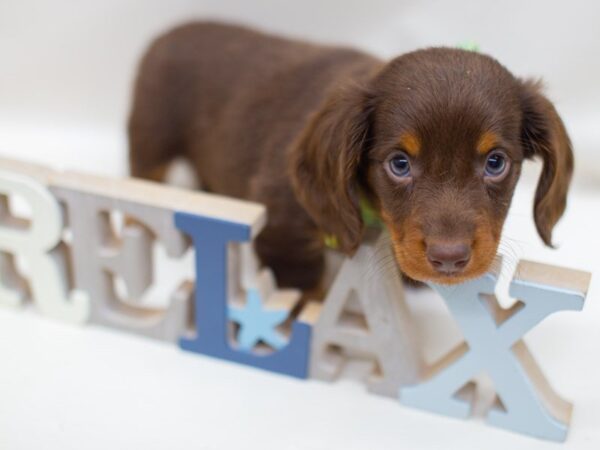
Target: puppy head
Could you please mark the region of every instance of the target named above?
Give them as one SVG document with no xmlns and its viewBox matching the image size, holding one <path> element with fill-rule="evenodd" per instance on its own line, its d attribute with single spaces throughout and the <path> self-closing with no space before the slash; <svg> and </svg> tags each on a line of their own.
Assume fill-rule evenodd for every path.
<svg viewBox="0 0 600 450">
<path fill-rule="evenodd" d="M 534 219 L 540 236 L 547 245 L 551 245 L 552 229 L 563 213 L 573 166 L 571 146 L 563 124 L 551 103 L 541 94 L 539 84 L 515 78 L 494 59 L 476 53 L 452 49 L 436 48 L 409 53 L 391 61 L 362 86 L 341 87 L 329 97 L 307 126 L 293 150 L 291 160 L 292 178 L 297 197 L 324 233 L 335 235 L 342 251 L 352 255 L 360 243 L 364 228 L 359 205 L 359 194 L 365 194 L 377 209 L 390 232 L 397 261 L 405 274 L 416 280 L 455 283 L 479 276 L 487 271 L 495 256 L 507 211 L 525 158 L 542 157 L 543 167 L 535 198 Z"/>
</svg>

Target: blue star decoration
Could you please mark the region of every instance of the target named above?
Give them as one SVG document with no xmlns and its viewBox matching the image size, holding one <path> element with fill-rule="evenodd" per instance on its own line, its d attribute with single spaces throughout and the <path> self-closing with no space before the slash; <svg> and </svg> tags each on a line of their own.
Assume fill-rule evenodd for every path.
<svg viewBox="0 0 600 450">
<path fill-rule="evenodd" d="M 237 338 L 239 349 L 245 351 L 250 351 L 261 341 L 268 345 L 274 349 L 279 350 L 287 344 L 286 338 L 276 330 L 276 327 L 282 324 L 287 318 L 289 314 L 287 310 L 271 310 L 265 309 L 260 294 L 257 289 L 248 289 L 246 296 L 246 304 L 242 307 L 234 307 L 230 306 L 228 309 L 229 319 L 238 324 L 240 328 L 238 332 Z"/>
</svg>

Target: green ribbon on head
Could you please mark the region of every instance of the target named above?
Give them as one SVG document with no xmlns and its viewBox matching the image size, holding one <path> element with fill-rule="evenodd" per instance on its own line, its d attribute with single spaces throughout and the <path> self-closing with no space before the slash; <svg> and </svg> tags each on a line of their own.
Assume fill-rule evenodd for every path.
<svg viewBox="0 0 600 450">
<path fill-rule="evenodd" d="M 467 40 L 460 43 L 456 46 L 459 49 L 467 51 L 475 52 L 479 52 L 480 50 L 479 44 L 476 42 L 471 40 Z"/>
</svg>

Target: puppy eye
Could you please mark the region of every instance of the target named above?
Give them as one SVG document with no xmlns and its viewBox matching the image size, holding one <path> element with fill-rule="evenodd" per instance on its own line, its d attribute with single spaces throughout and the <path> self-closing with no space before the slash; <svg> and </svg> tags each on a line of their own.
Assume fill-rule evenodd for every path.
<svg viewBox="0 0 600 450">
<path fill-rule="evenodd" d="M 502 178 L 508 171 L 510 165 L 509 160 L 507 156 L 504 152 L 498 150 L 494 150 L 488 154 L 486 162 L 485 171 L 485 176 L 491 179 L 498 180 Z"/>
<path fill-rule="evenodd" d="M 410 176 L 411 170 L 410 163 L 409 159 L 407 155 L 403 153 L 399 153 L 389 160 L 389 169 L 392 175 L 399 178 L 404 178 Z"/>
</svg>

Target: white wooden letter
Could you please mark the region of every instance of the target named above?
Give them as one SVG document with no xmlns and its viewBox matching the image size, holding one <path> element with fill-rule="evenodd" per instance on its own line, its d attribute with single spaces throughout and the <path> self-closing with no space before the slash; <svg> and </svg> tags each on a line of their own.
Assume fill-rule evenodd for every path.
<svg viewBox="0 0 600 450">
<path fill-rule="evenodd" d="M 76 291 L 70 299 L 64 257 L 60 244 L 63 226 L 63 220 L 60 206 L 47 188 L 32 178 L 7 172 L 0 170 L 0 193 L 5 197 L 0 216 L 0 251 L 4 252 L 3 265 L 13 274 L 9 277 L 15 278 L 16 274 L 12 262 L 9 263 L 7 253 L 12 256 L 17 255 L 25 258 L 30 269 L 29 284 L 33 300 L 43 314 L 54 318 L 71 322 L 83 322 L 89 317 L 89 300 L 85 294 Z M 31 206 L 32 216 L 29 222 L 11 217 L 8 210 L 7 197 L 19 195 Z M 24 301 L 24 291 L 0 285 L 0 304 L 16 306 Z"/>
<path fill-rule="evenodd" d="M 308 322 L 314 322 L 310 361 L 310 377 L 331 381 L 339 376 L 346 363 L 359 360 L 369 364 L 365 373 L 370 392 L 396 397 L 399 387 L 413 382 L 417 379 L 420 366 L 420 359 L 414 342 L 409 312 L 405 304 L 401 280 L 395 266 L 391 267 L 387 264 L 392 258 L 390 246 L 384 234 L 379 237 L 372 236 L 363 243 L 353 258 L 345 260 L 323 304 L 312 303 L 302 315 L 302 319 Z"/>
</svg>

